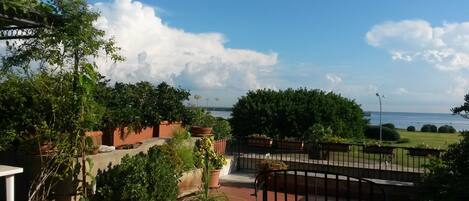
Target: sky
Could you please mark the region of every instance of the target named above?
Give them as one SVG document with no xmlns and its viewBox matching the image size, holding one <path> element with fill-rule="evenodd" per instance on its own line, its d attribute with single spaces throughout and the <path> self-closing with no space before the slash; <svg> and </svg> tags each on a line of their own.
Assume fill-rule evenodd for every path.
<svg viewBox="0 0 469 201">
<path fill-rule="evenodd" d="M 377 93 L 384 95 L 383 111 L 450 113 L 450 108 L 463 103 L 463 97 L 469 90 L 469 15 L 467 11 L 469 1 L 394 0 L 390 1 L 363 0 L 359 1 L 327 0 L 318 1 L 304 0 L 233 0 L 139 0 L 91 0 L 89 4 L 103 14 L 95 25 L 115 39 L 126 61 L 114 65 L 104 58 L 99 61 L 99 71 L 114 81 L 128 82 L 147 81 L 155 83 L 165 81 L 175 86 L 179 86 L 203 97 L 203 103 L 212 106 L 231 106 L 249 90 L 266 88 L 279 89 L 303 87 L 335 92 L 354 100 L 366 111 L 379 111 Z"/>
</svg>

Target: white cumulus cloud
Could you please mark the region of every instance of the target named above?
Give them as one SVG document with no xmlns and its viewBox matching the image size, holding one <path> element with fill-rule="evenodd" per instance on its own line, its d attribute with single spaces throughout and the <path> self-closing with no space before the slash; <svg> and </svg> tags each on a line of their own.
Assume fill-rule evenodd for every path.
<svg viewBox="0 0 469 201">
<path fill-rule="evenodd" d="M 116 0 L 112 2 L 99 2 L 92 6 L 100 11 L 102 15 L 96 23 L 96 26 L 106 31 L 108 35 L 114 37 L 118 46 L 122 48 L 121 53 L 127 59 L 122 63 L 112 64 L 106 60 L 99 61 L 99 71 L 115 81 L 134 82 L 142 80 L 154 82 L 165 81 L 185 87 L 195 89 L 218 89 L 225 88 L 246 89 L 261 88 L 272 84 L 260 81 L 259 77 L 270 72 L 273 65 L 277 64 L 277 54 L 273 52 L 264 53 L 246 49 L 234 49 L 225 47 L 226 39 L 221 33 L 191 33 L 165 24 L 152 7 L 137 1 L 125 0 Z"/>
<path fill-rule="evenodd" d="M 366 37 L 367 42 L 372 46 L 385 49 L 389 52 L 394 60 L 400 60 L 410 62 L 418 60 L 426 62 L 441 70 L 456 70 L 469 68 L 469 22 L 455 23 L 445 23 L 440 26 L 433 26 L 428 22 L 424 20 L 405 20 L 396 22 L 387 22 L 374 26 L 367 32 Z"/>
<path fill-rule="evenodd" d="M 338 84 L 342 82 L 342 78 L 338 75 L 329 73 L 330 74 L 326 74 L 326 78 L 330 83 L 334 84 Z"/>
</svg>

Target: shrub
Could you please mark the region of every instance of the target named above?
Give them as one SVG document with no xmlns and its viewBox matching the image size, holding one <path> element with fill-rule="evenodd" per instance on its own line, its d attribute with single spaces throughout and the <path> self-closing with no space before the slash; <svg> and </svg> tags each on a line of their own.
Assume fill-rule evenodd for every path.
<svg viewBox="0 0 469 201">
<path fill-rule="evenodd" d="M 450 201 L 469 200 L 469 192 L 466 187 L 469 186 L 469 132 L 462 132 L 463 138 L 459 143 L 451 144 L 448 149 L 443 155 L 441 159 L 435 158 L 431 160 L 430 164 L 426 166 L 428 172 L 417 186 L 420 191 L 420 193 L 422 200 L 445 201 Z"/>
<path fill-rule="evenodd" d="M 148 154 L 141 153 L 132 157 L 126 156 L 122 159 L 122 163 L 114 167 L 107 171 L 98 173 L 96 186 L 97 186 L 96 194 L 93 196 L 93 200 L 107 201 L 126 200 L 138 200 L 159 201 L 176 200 L 178 193 L 178 179 L 180 175 L 177 172 L 172 158 L 164 153 L 159 147 L 149 149 Z"/>
<path fill-rule="evenodd" d="M 180 128 L 176 130 L 175 131 L 173 136 L 174 137 L 170 139 L 168 143 L 168 147 L 174 149 L 172 150 L 176 154 L 175 161 L 180 161 L 180 164 L 175 164 L 180 168 L 180 172 L 187 171 L 195 168 L 194 155 L 193 150 L 193 146 L 191 142 L 190 133 L 185 130 L 186 129 Z"/>
<path fill-rule="evenodd" d="M 449 125 L 442 125 L 444 126 L 440 126 L 438 129 L 438 133 L 455 133 L 456 131 L 454 127 Z"/>
<path fill-rule="evenodd" d="M 334 93 L 317 90 L 310 90 L 303 88 L 274 91 L 267 89 L 251 91 L 244 96 L 240 98 L 233 108 L 231 122 L 234 134 L 240 136 L 245 136 L 254 133 L 264 133 L 272 137 L 281 139 L 285 137 L 294 137 L 301 138 L 308 129 L 315 124 L 320 124 L 325 127 L 330 127 L 335 135 L 346 138 L 353 137 L 361 138 L 363 135 L 364 122 L 363 117 L 363 112 L 359 105 L 353 100 L 348 99 Z"/>
<path fill-rule="evenodd" d="M 381 125 L 383 126 L 381 127 L 386 127 L 391 129 L 395 129 L 395 125 L 391 123 L 386 123 Z"/>
<path fill-rule="evenodd" d="M 407 129 L 407 131 L 414 132 L 416 131 L 416 128 L 413 126 L 408 126 Z"/>
<path fill-rule="evenodd" d="M 422 126 L 421 131 L 422 132 L 432 132 L 436 133 L 438 130 L 436 126 L 431 124 L 426 124 Z"/>
<path fill-rule="evenodd" d="M 386 127 L 382 127 L 382 140 L 391 141 L 397 141 L 400 139 L 400 135 L 397 131 Z M 378 126 L 367 126 L 365 130 L 365 136 L 368 138 L 380 140 L 380 127 Z"/>
<path fill-rule="evenodd" d="M 397 143 L 401 144 L 402 143 L 406 143 L 410 142 L 410 139 L 408 138 L 402 138 L 398 140 Z"/>
<path fill-rule="evenodd" d="M 231 137 L 232 130 L 230 125 L 228 121 L 220 117 L 218 117 L 215 119 L 215 123 L 213 127 L 213 132 L 215 140 L 224 139 L 230 139 Z"/>
</svg>

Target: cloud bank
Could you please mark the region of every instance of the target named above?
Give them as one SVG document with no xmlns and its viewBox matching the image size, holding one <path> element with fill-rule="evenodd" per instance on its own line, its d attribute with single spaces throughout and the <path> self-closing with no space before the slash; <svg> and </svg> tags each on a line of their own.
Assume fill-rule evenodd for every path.
<svg viewBox="0 0 469 201">
<path fill-rule="evenodd" d="M 455 23 L 445 23 L 441 26 L 432 26 L 429 22 L 422 20 L 404 20 L 396 22 L 387 22 L 374 26 L 367 32 L 366 37 L 367 42 L 372 46 L 385 49 L 391 54 L 392 59 L 410 62 L 418 60 L 426 62 L 440 70 L 449 71 L 453 71 L 461 69 L 469 69 L 469 22 Z"/>
<path fill-rule="evenodd" d="M 144 80 L 152 82 L 165 81 L 191 89 L 220 89 L 229 88 L 242 90 L 259 88 L 270 86 L 272 83 L 263 83 L 259 78 L 268 73 L 277 62 L 277 54 L 273 52 L 264 53 L 246 49 L 233 49 L 225 46 L 226 40 L 221 33 L 191 33 L 165 24 L 155 11 L 153 7 L 145 5 L 137 1 L 125 0 L 116 0 L 112 2 L 98 3 L 91 6 L 100 11 L 102 15 L 96 23 L 97 27 L 103 29 L 110 36 L 114 37 L 118 46 L 122 48 L 121 54 L 127 59 L 122 63 L 113 64 L 106 60 L 98 61 L 100 72 L 114 81 L 133 82 Z"/>
</svg>

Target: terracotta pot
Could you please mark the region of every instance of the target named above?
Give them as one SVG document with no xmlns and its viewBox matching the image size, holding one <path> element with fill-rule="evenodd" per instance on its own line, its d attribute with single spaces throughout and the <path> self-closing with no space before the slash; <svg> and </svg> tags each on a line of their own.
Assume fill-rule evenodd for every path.
<svg viewBox="0 0 469 201">
<path fill-rule="evenodd" d="M 144 141 L 153 137 L 153 127 L 147 127 L 139 131 L 132 131 L 131 133 L 127 127 L 124 128 L 119 128 L 106 130 L 106 132 L 104 132 L 103 139 L 103 143 L 104 145 L 115 146 L 130 144 L 135 144 L 135 143 Z"/>
<path fill-rule="evenodd" d="M 394 147 L 382 146 L 373 145 L 369 146 L 365 146 L 364 148 L 364 152 L 369 153 L 379 154 L 392 155 L 393 153 Z"/>
<path fill-rule="evenodd" d="M 439 157 L 441 152 L 441 150 L 435 149 L 417 148 L 407 148 L 408 152 L 409 155 L 414 156 L 432 156 Z"/>
<path fill-rule="evenodd" d="M 192 136 L 197 137 L 202 137 L 211 136 L 212 134 L 212 128 L 210 127 L 194 126 L 191 127 L 191 132 Z"/>
<path fill-rule="evenodd" d="M 247 140 L 248 146 L 257 147 L 269 148 L 272 147 L 273 141 L 272 139 L 258 138 L 248 138 Z"/>
<path fill-rule="evenodd" d="M 102 145 L 102 140 L 103 132 L 101 131 L 87 131 L 86 133 L 85 131 L 85 136 L 91 138 L 93 142 L 93 145 L 96 146 Z"/>
<path fill-rule="evenodd" d="M 156 127 L 154 127 L 154 137 L 165 138 L 172 138 L 175 130 L 179 128 L 181 128 L 182 122 L 177 122 L 161 121 L 159 125 Z"/>
<path fill-rule="evenodd" d="M 219 182 L 220 169 L 215 169 L 217 170 L 210 170 L 209 188 L 216 188 L 220 187 Z"/>
<path fill-rule="evenodd" d="M 325 143 L 321 143 L 323 149 L 328 151 L 343 152 L 347 152 L 351 149 L 349 149 L 349 144 L 340 143 L 326 142 Z"/>
<path fill-rule="evenodd" d="M 217 154 L 225 154 L 226 150 L 227 140 L 225 139 L 221 139 L 223 140 L 215 140 L 214 143 L 214 149 Z"/>
<path fill-rule="evenodd" d="M 304 146 L 304 143 L 301 141 L 292 141 L 281 140 L 277 141 L 277 148 L 281 149 L 296 150 L 302 150 Z"/>
</svg>

